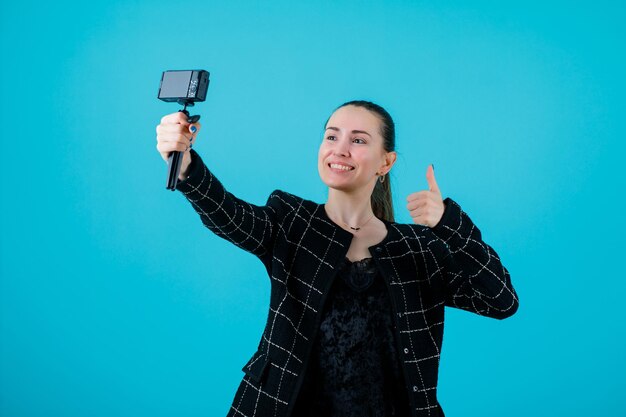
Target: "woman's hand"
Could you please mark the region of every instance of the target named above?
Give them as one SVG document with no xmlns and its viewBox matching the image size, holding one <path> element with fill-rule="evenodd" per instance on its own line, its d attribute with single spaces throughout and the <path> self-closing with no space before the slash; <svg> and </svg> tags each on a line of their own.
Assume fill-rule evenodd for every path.
<svg viewBox="0 0 626 417">
<path fill-rule="evenodd" d="M 156 126 L 157 138 L 157 149 L 163 159 L 167 162 L 171 152 L 176 151 L 184 152 L 179 178 L 181 180 L 186 178 L 188 168 L 191 162 L 191 156 L 189 151 L 195 141 L 196 137 L 200 130 L 201 126 L 199 122 L 191 124 L 187 122 L 187 116 L 182 112 L 177 112 L 169 114 L 163 117 L 160 124 Z"/>
<path fill-rule="evenodd" d="M 429 186 L 429 190 L 421 191 L 410 194 L 407 198 L 408 203 L 407 206 L 414 223 L 424 225 L 432 228 L 437 225 L 442 217 L 445 210 L 445 205 L 442 196 L 435 179 L 434 172 L 434 168 L 431 163 L 427 169 L 426 175 Z"/>
</svg>

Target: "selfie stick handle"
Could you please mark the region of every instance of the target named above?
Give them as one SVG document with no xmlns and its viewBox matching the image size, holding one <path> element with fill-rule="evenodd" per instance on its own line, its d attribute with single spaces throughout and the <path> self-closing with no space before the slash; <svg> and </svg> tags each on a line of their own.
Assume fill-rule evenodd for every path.
<svg viewBox="0 0 626 417">
<path fill-rule="evenodd" d="M 169 154 L 168 160 L 168 171 L 167 184 L 166 188 L 175 191 L 179 176 L 183 158 L 184 153 L 180 151 L 174 151 Z M 188 103 L 185 103 L 185 107 L 179 111 L 184 113 L 187 117 L 187 123 L 194 123 L 201 119 L 199 115 L 190 116 L 188 111 L 186 109 Z"/>
</svg>

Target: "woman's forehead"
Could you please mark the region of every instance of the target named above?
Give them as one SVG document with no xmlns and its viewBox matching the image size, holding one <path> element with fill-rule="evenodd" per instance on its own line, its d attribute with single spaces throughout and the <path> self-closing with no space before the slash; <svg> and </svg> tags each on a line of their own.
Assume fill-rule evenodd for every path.
<svg viewBox="0 0 626 417">
<path fill-rule="evenodd" d="M 326 127 L 335 127 L 340 129 L 355 130 L 364 130 L 372 134 L 378 133 L 377 132 L 380 122 L 379 118 L 372 112 L 364 108 L 349 105 L 339 108 L 332 114 L 327 123 Z"/>
</svg>

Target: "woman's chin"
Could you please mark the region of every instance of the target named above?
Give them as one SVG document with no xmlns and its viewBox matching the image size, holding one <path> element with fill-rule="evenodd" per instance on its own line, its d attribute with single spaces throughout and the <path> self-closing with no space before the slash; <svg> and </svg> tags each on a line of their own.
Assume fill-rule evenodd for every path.
<svg viewBox="0 0 626 417">
<path fill-rule="evenodd" d="M 354 190 L 354 184 L 346 182 L 339 181 L 335 181 L 323 180 L 324 184 L 329 188 L 335 189 L 340 191 L 349 192 Z"/>
<path fill-rule="evenodd" d="M 337 190 L 348 192 L 353 191 L 360 186 L 354 182 L 354 178 L 348 178 L 347 175 L 344 179 L 340 175 L 320 175 L 322 182 L 328 187 Z"/>
</svg>

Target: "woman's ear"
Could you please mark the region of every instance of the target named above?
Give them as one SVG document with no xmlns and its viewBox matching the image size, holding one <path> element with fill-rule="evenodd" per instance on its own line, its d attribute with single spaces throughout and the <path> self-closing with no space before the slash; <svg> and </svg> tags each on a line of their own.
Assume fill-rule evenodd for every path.
<svg viewBox="0 0 626 417">
<path fill-rule="evenodd" d="M 397 159 L 397 154 L 394 150 L 390 152 L 386 152 L 385 157 L 385 162 L 384 166 L 385 172 L 387 172 L 387 174 L 392 167 Z"/>
</svg>

